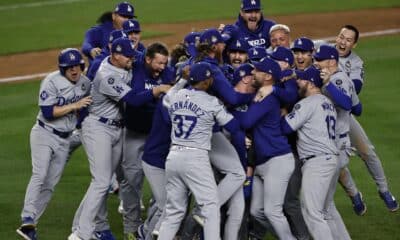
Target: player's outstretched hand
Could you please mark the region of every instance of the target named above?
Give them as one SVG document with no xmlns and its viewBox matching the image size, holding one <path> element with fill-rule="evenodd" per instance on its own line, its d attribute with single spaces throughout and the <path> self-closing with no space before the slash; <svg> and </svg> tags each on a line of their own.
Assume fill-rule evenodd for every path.
<svg viewBox="0 0 400 240">
<path fill-rule="evenodd" d="M 250 149 L 250 148 L 252 144 L 252 140 L 250 138 L 246 137 L 245 138 L 245 143 L 246 149 Z"/>
<path fill-rule="evenodd" d="M 153 96 L 155 97 L 159 97 L 162 93 L 166 93 L 171 87 L 171 85 L 163 84 L 160 85 L 153 88 Z"/>
<path fill-rule="evenodd" d="M 328 70 L 330 69 L 325 68 L 323 69 L 321 69 L 320 72 L 320 76 L 323 81 L 323 85 L 327 85 L 325 84 L 329 83 L 330 77 L 333 73 Z"/>
<path fill-rule="evenodd" d="M 84 107 L 85 107 L 89 106 L 92 102 L 92 97 L 90 96 L 88 96 L 83 98 L 77 102 L 75 102 L 73 106 L 74 108 L 74 110 L 78 110 Z"/>
<path fill-rule="evenodd" d="M 218 31 L 221 32 L 224 30 L 225 26 L 225 24 L 220 24 L 218 28 Z"/>
<path fill-rule="evenodd" d="M 101 49 L 99 48 L 93 48 L 90 50 L 90 54 L 93 59 L 101 53 Z"/>
<path fill-rule="evenodd" d="M 190 71 L 190 66 L 189 65 L 185 66 L 182 70 L 182 78 L 187 79 L 188 81 L 189 77 Z"/>
<path fill-rule="evenodd" d="M 255 102 L 259 102 L 263 100 L 263 99 L 271 94 L 273 90 L 273 86 L 269 85 L 268 86 L 264 86 L 262 87 L 258 90 L 256 95 L 254 99 Z"/>
</svg>

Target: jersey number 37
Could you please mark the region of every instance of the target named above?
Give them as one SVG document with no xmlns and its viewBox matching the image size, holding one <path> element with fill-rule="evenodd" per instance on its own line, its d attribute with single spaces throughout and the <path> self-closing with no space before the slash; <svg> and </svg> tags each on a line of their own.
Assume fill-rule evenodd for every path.
<svg viewBox="0 0 400 240">
<path fill-rule="evenodd" d="M 174 131 L 175 136 L 178 138 L 182 138 L 187 139 L 190 135 L 192 131 L 196 125 L 197 121 L 197 117 L 193 116 L 183 115 L 175 115 L 174 119 L 173 120 L 176 127 Z"/>
</svg>

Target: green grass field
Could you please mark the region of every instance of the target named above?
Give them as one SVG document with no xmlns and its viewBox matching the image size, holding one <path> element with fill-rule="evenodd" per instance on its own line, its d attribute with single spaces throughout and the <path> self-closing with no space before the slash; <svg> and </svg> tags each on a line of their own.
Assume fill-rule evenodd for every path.
<svg viewBox="0 0 400 240">
<path fill-rule="evenodd" d="M 0 31 L 3 35 L 0 39 L 0 55 L 29 51 L 76 46 L 81 44 L 85 31 L 91 26 L 95 25 L 95 21 L 103 11 L 111 11 L 119 0 L 99 0 L 61 1 L 57 4 L 49 4 L 50 0 L 1 0 L 0 5 Z M 217 1 L 209 0 L 196 1 L 172 0 L 154 0 L 150 1 L 133 1 L 136 14 L 141 23 L 162 23 L 191 21 L 195 20 L 235 18 L 240 7 L 240 0 L 221 0 Z M 320 0 L 295 1 L 291 0 L 262 0 L 265 16 L 284 14 L 290 14 L 310 12 L 329 12 L 341 10 L 349 10 L 369 8 L 400 6 L 399 0 L 347 0 L 325 1 L 322 5 Z M 154 32 L 144 29 L 143 38 L 167 33 Z M 36 6 L 28 5 L 39 2 L 47 5 Z"/>
<path fill-rule="evenodd" d="M 362 39 L 357 49 L 360 56 L 365 60 L 366 74 L 366 81 L 361 97 L 364 107 L 363 116 L 359 119 L 376 147 L 384 166 L 393 194 L 400 198 L 400 149 L 397 145 L 400 141 L 399 132 L 400 113 L 397 103 L 400 102 L 398 91 L 400 52 L 397 45 L 400 40 L 400 35 L 366 39 Z M 37 103 L 39 81 L 18 84 L 2 84 L 0 88 L 0 115 L 0 164 L 0 232 L 0 239 L 17 239 L 15 232 L 20 223 L 20 213 L 24 198 L 25 190 L 31 174 L 31 165 L 29 143 L 29 132 L 34 122 L 38 110 Z M 352 158 L 350 165 L 354 178 L 363 194 L 369 210 L 365 216 L 359 217 L 353 213 L 349 199 L 345 196 L 342 189 L 338 189 L 336 196 L 336 203 L 353 238 L 362 240 L 385 239 L 400 239 L 400 213 L 389 213 L 378 196 L 376 188 L 363 163 L 359 158 Z M 87 188 L 90 179 L 86 157 L 82 149 L 79 149 L 72 157 L 46 211 L 40 220 L 38 233 L 41 240 L 57 240 L 65 239 L 69 235 L 72 219 L 76 209 Z M 109 197 L 109 221 L 118 239 L 122 239 L 121 216 L 117 213 L 118 199 L 114 196 Z M 149 191 L 146 185 L 145 192 L 145 199 L 149 199 Z"/>
</svg>

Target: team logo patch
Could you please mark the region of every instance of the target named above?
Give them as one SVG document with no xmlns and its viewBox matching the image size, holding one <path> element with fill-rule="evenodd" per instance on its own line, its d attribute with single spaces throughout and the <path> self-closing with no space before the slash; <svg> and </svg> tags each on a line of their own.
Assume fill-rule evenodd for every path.
<svg viewBox="0 0 400 240">
<path fill-rule="evenodd" d="M 302 45 L 302 40 L 300 38 L 297 42 L 298 45 Z"/>
<path fill-rule="evenodd" d="M 240 48 L 241 46 L 239 39 L 236 43 L 236 47 Z"/>
<path fill-rule="evenodd" d="M 127 10 L 128 12 L 132 12 L 132 8 L 129 6 L 128 5 Z"/>
<path fill-rule="evenodd" d="M 301 105 L 299 104 L 295 104 L 294 108 L 295 110 L 299 110 L 301 107 Z"/>
<path fill-rule="evenodd" d="M 239 72 L 239 76 L 242 77 L 246 76 L 244 75 L 246 74 L 244 70 L 240 70 Z"/>
<path fill-rule="evenodd" d="M 253 55 L 258 55 L 258 52 L 255 48 L 253 51 Z"/>
<path fill-rule="evenodd" d="M 85 84 L 82 84 L 81 86 L 81 90 L 84 91 L 86 90 L 86 88 Z"/>
<path fill-rule="evenodd" d="M 110 78 L 106 81 L 110 84 L 114 84 L 115 80 L 114 78 Z"/>
<path fill-rule="evenodd" d="M 132 27 L 136 26 L 134 24 L 134 22 L 133 24 L 130 20 L 129 22 L 129 26 Z"/>
<path fill-rule="evenodd" d="M 216 36 L 212 36 L 211 38 L 211 42 L 214 43 L 216 43 L 218 41 Z"/>
<path fill-rule="evenodd" d="M 206 72 L 206 77 L 210 77 L 211 75 L 211 73 L 208 69 Z"/>
<path fill-rule="evenodd" d="M 341 85 L 343 83 L 341 79 L 338 79 L 335 81 L 336 85 Z"/>
<path fill-rule="evenodd" d="M 75 56 L 73 53 L 70 53 L 69 56 L 70 60 L 73 61 L 74 61 L 76 57 Z"/>
<path fill-rule="evenodd" d="M 48 94 L 46 91 L 42 91 L 40 95 L 41 100 L 43 100 L 43 101 L 47 99 L 49 95 Z"/>
<path fill-rule="evenodd" d="M 116 50 L 117 52 L 121 52 L 122 51 L 122 47 L 119 45 L 117 45 Z"/>
</svg>

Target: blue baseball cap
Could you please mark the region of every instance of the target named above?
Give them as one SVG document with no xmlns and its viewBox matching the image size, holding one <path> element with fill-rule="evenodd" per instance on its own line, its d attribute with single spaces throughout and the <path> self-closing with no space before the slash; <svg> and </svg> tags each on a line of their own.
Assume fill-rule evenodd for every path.
<svg viewBox="0 0 400 240">
<path fill-rule="evenodd" d="M 249 60 L 253 62 L 254 61 L 258 61 L 267 56 L 267 50 L 263 47 L 253 47 L 249 49 L 248 48 L 248 52 Z"/>
<path fill-rule="evenodd" d="M 279 81 L 281 73 L 281 70 L 279 64 L 274 60 L 270 58 L 266 57 L 257 62 L 254 62 L 253 64 L 255 69 L 266 73 L 271 74 L 276 81 Z"/>
<path fill-rule="evenodd" d="M 200 43 L 206 43 L 210 45 L 213 45 L 219 43 L 224 43 L 224 40 L 222 36 L 218 30 L 214 28 L 210 28 L 212 29 L 208 29 L 203 32 L 200 37 Z"/>
<path fill-rule="evenodd" d="M 304 37 L 302 37 L 295 40 L 291 49 L 294 51 L 298 50 L 303 51 L 308 51 L 312 52 L 314 49 L 314 44 L 312 40 L 308 38 Z"/>
<path fill-rule="evenodd" d="M 197 53 L 196 47 L 196 43 L 199 41 L 200 37 L 201 34 L 198 32 L 190 32 L 190 33 L 186 35 L 184 39 L 184 43 L 187 48 L 187 50 L 190 56 L 195 56 Z"/>
<path fill-rule="evenodd" d="M 200 82 L 208 79 L 214 76 L 213 75 L 212 69 L 210 64 L 205 62 L 199 62 L 199 63 L 192 64 L 190 68 L 189 81 L 192 83 Z"/>
<path fill-rule="evenodd" d="M 132 32 L 141 32 L 140 23 L 135 19 L 128 19 L 130 20 L 126 20 L 123 24 L 123 31 L 127 34 L 131 33 Z"/>
<path fill-rule="evenodd" d="M 117 39 L 121 38 L 124 37 L 122 38 L 127 38 L 127 35 L 121 30 L 114 30 L 110 33 L 109 42 L 110 43 L 111 43 Z"/>
<path fill-rule="evenodd" d="M 119 3 L 118 3 L 114 10 L 114 14 L 115 12 L 116 14 L 130 18 L 137 17 L 134 14 L 134 6 L 127 2 L 121 2 Z"/>
<path fill-rule="evenodd" d="M 254 66 L 249 63 L 246 63 L 239 66 L 239 67 L 235 69 L 233 76 L 232 85 L 236 85 L 243 77 L 252 75 L 252 71 L 254 70 Z"/>
<path fill-rule="evenodd" d="M 339 55 L 337 50 L 335 47 L 327 45 L 321 45 L 316 51 L 313 56 L 315 60 L 320 61 L 331 59 L 336 59 L 334 60 L 338 61 Z"/>
<path fill-rule="evenodd" d="M 250 47 L 247 41 L 246 41 L 242 39 L 237 39 L 232 41 L 231 41 L 227 48 L 228 51 L 238 51 L 247 53 L 247 52 Z"/>
<path fill-rule="evenodd" d="M 120 39 L 116 39 L 112 44 L 111 51 L 112 53 L 116 53 L 124 55 L 126 57 L 131 58 L 135 57 L 138 53 L 137 52 L 134 48 L 134 45 L 132 41 L 131 41 L 127 38 L 118 38 Z"/>
<path fill-rule="evenodd" d="M 260 0 L 242 0 L 241 3 L 241 10 L 245 11 L 256 10 L 261 10 L 261 4 Z"/>
<path fill-rule="evenodd" d="M 291 66 L 293 65 L 294 61 L 294 57 L 292 51 L 287 48 L 280 46 L 279 46 L 275 48 L 270 56 L 275 60 L 281 61 L 285 61 L 286 62 Z"/>
<path fill-rule="evenodd" d="M 310 66 L 310 67 L 304 70 L 305 71 L 299 70 L 297 70 L 295 71 L 298 79 L 310 81 L 310 82 L 314 83 L 314 85 L 320 88 L 323 84 L 323 81 L 320 76 L 320 71 L 316 68 L 314 66 Z"/>
</svg>

